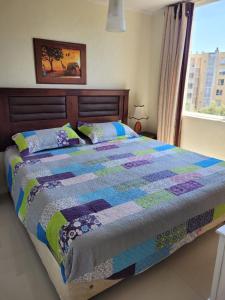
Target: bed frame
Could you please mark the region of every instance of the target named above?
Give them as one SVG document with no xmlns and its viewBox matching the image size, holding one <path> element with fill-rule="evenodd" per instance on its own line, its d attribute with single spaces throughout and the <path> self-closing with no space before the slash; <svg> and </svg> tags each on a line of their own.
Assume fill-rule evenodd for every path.
<svg viewBox="0 0 225 300">
<path fill-rule="evenodd" d="M 69 122 L 75 129 L 78 121 L 100 122 L 109 121 L 115 121 L 122 120 L 122 122 L 127 123 L 128 113 L 128 106 L 129 90 L 77 89 L 50 89 L 0 88 L 0 151 L 4 151 L 12 143 L 11 136 L 16 133 L 24 131 L 58 127 L 62 126 Z"/>
<path fill-rule="evenodd" d="M 58 127 L 69 123 L 76 129 L 78 121 L 101 122 L 122 120 L 123 123 L 127 123 L 128 115 L 128 108 L 129 90 L 114 90 L 92 89 L 50 89 L 0 88 L 0 151 L 4 151 L 6 147 L 12 144 L 11 136 L 16 133 L 24 131 Z M 119 280 L 103 280 L 87 283 L 73 283 L 64 284 L 61 276 L 61 272 L 58 264 L 48 248 L 43 244 L 33 235 L 28 233 L 46 269 L 51 280 L 54 285 L 61 300 L 86 300 L 121 281 Z"/>
</svg>

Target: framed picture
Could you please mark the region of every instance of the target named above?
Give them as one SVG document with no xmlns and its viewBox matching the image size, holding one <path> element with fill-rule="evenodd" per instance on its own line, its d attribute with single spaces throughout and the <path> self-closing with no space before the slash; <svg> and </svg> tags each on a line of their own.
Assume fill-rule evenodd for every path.
<svg viewBox="0 0 225 300">
<path fill-rule="evenodd" d="M 86 44 L 78 44 L 74 43 L 62 42 L 50 40 L 39 39 L 33 38 L 34 48 L 35 61 L 36 77 L 36 82 L 44 84 L 86 84 Z"/>
</svg>

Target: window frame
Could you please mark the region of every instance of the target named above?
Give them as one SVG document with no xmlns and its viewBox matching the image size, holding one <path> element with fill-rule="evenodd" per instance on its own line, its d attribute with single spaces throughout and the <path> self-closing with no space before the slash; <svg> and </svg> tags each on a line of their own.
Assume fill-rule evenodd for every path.
<svg viewBox="0 0 225 300">
<path fill-rule="evenodd" d="M 184 99 L 187 98 L 183 102 L 182 117 L 190 117 L 208 120 L 223 122 L 225 122 L 225 116 L 211 114 L 207 114 L 198 112 L 187 111 L 185 108 L 188 101 L 187 95 L 189 88 L 188 89 L 189 79 L 194 79 L 195 77 L 196 76 L 190 77 L 190 69 L 196 68 L 191 65 L 191 56 L 189 52 L 188 66 L 187 70 L 185 86 Z M 215 2 L 219 1 L 217 0 L 199 0 L 201 1 L 196 1 L 195 6 L 198 7 L 209 4 Z M 218 70 L 218 74 L 221 76 L 225 76 L 225 64 L 218 64 L 222 67 Z M 225 84 L 225 79 L 224 81 L 224 85 L 218 85 L 220 86 L 224 86 Z M 216 88 L 216 85 L 213 87 Z M 194 74 L 192 70 L 193 76 Z M 202 62 L 205 63 L 205 62 L 206 61 Z M 193 85 L 194 87 L 194 82 Z M 223 94 L 223 89 L 222 92 Z"/>
</svg>

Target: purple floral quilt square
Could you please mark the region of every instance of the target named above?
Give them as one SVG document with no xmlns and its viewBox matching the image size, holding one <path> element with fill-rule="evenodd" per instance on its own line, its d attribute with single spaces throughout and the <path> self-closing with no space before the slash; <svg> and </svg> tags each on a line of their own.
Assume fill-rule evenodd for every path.
<svg viewBox="0 0 225 300">
<path fill-rule="evenodd" d="M 166 190 L 172 193 L 177 196 L 190 192 L 197 189 L 201 188 L 203 185 L 195 181 L 189 181 L 187 182 L 175 185 L 167 189 Z"/>
<path fill-rule="evenodd" d="M 148 164 L 150 164 L 150 161 L 144 160 L 140 160 L 138 161 L 133 161 L 123 164 L 122 166 L 127 169 L 135 168 L 141 166 Z"/>
<path fill-rule="evenodd" d="M 177 175 L 177 174 L 169 170 L 165 170 L 155 173 L 150 174 L 144 177 L 144 179 L 150 182 L 153 182 L 165 179 Z"/>
</svg>

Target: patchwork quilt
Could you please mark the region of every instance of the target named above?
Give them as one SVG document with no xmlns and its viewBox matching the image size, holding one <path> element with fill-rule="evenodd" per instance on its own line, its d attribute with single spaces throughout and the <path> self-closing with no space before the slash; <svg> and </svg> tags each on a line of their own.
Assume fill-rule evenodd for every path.
<svg viewBox="0 0 225 300">
<path fill-rule="evenodd" d="M 225 162 L 187 151 L 143 137 L 124 139 L 97 144 L 43 151 L 26 157 L 22 159 L 15 147 L 9 147 L 5 154 L 5 159 L 7 171 L 8 187 L 14 201 L 16 213 L 29 232 L 33 234 L 49 248 L 60 266 L 64 282 L 81 282 L 102 279 L 121 279 L 141 272 L 165 258 L 183 245 L 197 237 L 204 226 L 225 215 Z"/>
</svg>

